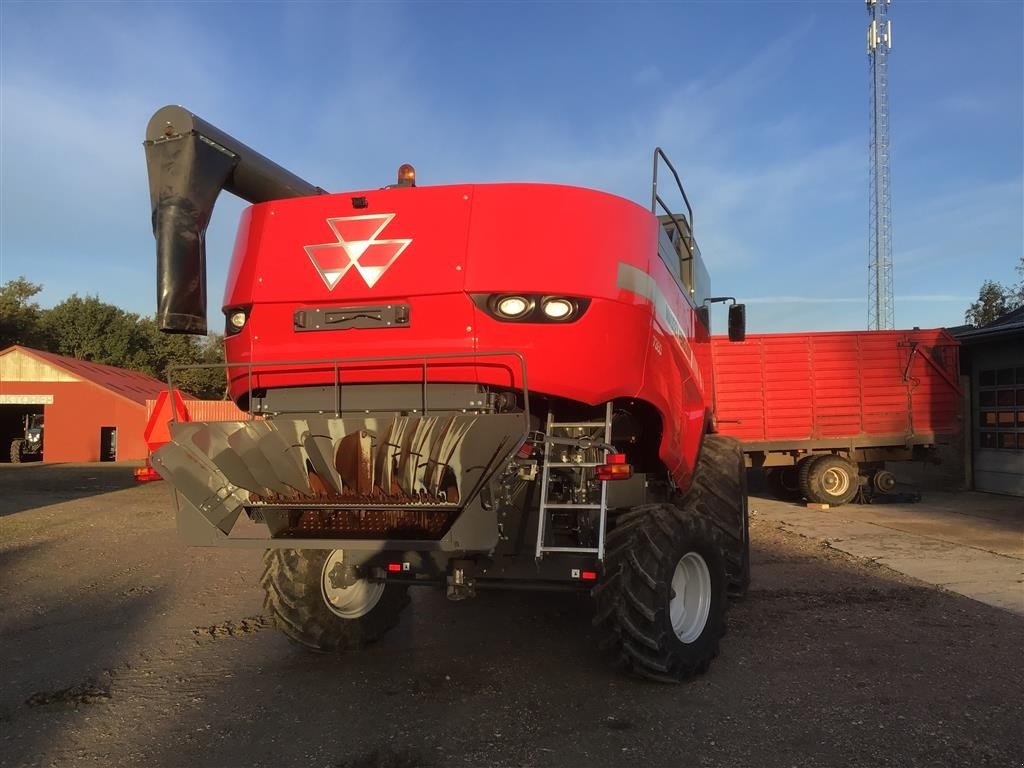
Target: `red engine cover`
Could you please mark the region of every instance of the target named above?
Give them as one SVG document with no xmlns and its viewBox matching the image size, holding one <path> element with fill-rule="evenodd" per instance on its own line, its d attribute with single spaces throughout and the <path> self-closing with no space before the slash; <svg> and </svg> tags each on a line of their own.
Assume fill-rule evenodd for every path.
<svg viewBox="0 0 1024 768">
<path fill-rule="evenodd" d="M 223 306 L 251 308 L 244 330 L 226 339 L 227 360 L 242 367 L 231 368 L 231 392 L 238 399 L 250 385 L 265 387 L 332 383 L 330 366 L 247 366 L 251 362 L 330 359 L 515 350 L 526 357 L 530 390 L 596 405 L 614 398 L 641 398 L 656 407 L 664 420 L 660 456 L 683 487 L 688 484 L 704 424 L 710 378 L 709 338 L 696 321 L 692 304 L 658 255 L 659 222 L 650 212 L 629 201 L 597 191 L 555 185 L 501 184 L 386 189 L 291 199 L 254 205 L 243 214 Z M 588 309 L 575 323 L 501 323 L 475 305 L 470 295 L 497 293 L 563 295 L 591 299 Z M 409 326 L 296 332 L 295 311 L 393 303 L 410 305 Z M 515 365 L 465 364 L 430 377 L 520 387 L 519 372 Z M 418 371 L 378 368 L 356 374 L 363 381 L 395 381 L 421 377 Z"/>
</svg>

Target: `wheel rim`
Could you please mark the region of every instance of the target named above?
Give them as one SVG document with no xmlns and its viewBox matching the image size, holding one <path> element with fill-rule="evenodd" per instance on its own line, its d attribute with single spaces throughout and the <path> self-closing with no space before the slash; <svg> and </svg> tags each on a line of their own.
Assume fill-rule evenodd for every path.
<svg viewBox="0 0 1024 768">
<path fill-rule="evenodd" d="M 833 467 L 825 471 L 822 476 L 822 487 L 825 492 L 832 496 L 841 496 L 849 489 L 850 481 L 848 474 L 841 469 Z"/>
<path fill-rule="evenodd" d="M 335 587 L 329 575 L 335 566 L 343 562 L 344 550 L 334 550 L 325 562 L 321 579 L 322 595 L 327 606 L 335 615 L 347 619 L 357 619 L 369 613 L 376 605 L 383 594 L 385 585 L 381 582 L 371 583 L 364 579 L 360 579 L 347 588 Z"/>
<path fill-rule="evenodd" d="M 710 611 L 712 593 L 710 571 L 703 557 L 696 552 L 689 552 L 680 559 L 675 569 L 672 580 L 672 595 L 669 605 L 670 618 L 674 632 L 682 643 L 691 643 L 699 637 L 705 628 Z"/>
</svg>

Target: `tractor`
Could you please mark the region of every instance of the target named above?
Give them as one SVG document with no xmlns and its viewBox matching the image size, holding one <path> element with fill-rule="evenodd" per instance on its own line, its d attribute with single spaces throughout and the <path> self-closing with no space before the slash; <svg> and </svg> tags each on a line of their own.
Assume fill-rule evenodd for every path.
<svg viewBox="0 0 1024 768">
<path fill-rule="evenodd" d="M 15 463 L 20 463 L 27 460 L 42 459 L 43 453 L 43 414 L 24 414 L 23 419 L 23 432 L 22 437 L 12 440 L 10 446 L 10 462 Z"/>
</svg>

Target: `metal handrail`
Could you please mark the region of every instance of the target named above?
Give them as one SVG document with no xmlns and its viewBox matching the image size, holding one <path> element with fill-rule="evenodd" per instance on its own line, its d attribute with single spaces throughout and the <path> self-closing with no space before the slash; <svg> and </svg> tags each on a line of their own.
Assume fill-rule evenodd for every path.
<svg viewBox="0 0 1024 768">
<path fill-rule="evenodd" d="M 679 176 L 671 162 L 660 147 L 656 147 L 653 157 L 652 194 L 651 212 L 657 216 L 657 208 L 659 204 L 672 221 L 689 254 L 689 260 L 694 258 L 694 216 L 692 207 L 684 189 Z M 689 217 L 683 219 L 687 224 L 689 232 L 685 231 L 677 217 L 657 193 L 659 157 L 664 161 L 674 178 L 688 212 Z"/>
<path fill-rule="evenodd" d="M 166 371 L 168 388 L 173 397 L 173 376 L 175 372 L 188 370 L 211 369 L 247 368 L 248 391 L 251 397 L 253 372 L 253 367 L 313 366 L 332 367 L 334 372 L 335 402 L 335 417 L 341 418 L 341 371 L 344 365 L 377 362 L 386 363 L 407 361 L 422 366 L 422 411 L 428 413 L 427 398 L 427 374 L 430 360 L 446 360 L 467 358 L 514 357 L 519 361 L 522 380 L 523 405 L 527 426 L 530 422 L 529 391 L 528 386 L 526 360 L 522 353 L 513 351 L 494 351 L 492 352 L 460 352 L 411 355 L 303 360 L 231 362 L 190 364 L 174 364 L 168 367 Z M 176 409 L 172 409 L 172 420 L 177 421 Z"/>
</svg>

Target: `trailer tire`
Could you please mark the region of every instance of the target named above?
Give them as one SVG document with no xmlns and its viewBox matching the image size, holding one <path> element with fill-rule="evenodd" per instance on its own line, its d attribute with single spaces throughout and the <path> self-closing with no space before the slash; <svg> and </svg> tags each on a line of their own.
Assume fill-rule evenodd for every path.
<svg viewBox="0 0 1024 768">
<path fill-rule="evenodd" d="M 605 573 L 592 592 L 596 605 L 595 625 L 603 631 L 601 646 L 616 653 L 619 664 L 639 676 L 655 681 L 675 683 L 705 672 L 718 653 L 720 640 L 725 630 L 726 593 L 725 548 L 720 531 L 707 518 L 690 510 L 683 510 L 669 503 L 639 506 L 621 516 L 616 527 L 608 533 Z"/>
<path fill-rule="evenodd" d="M 781 500 L 791 501 L 799 498 L 799 493 L 797 479 L 797 472 L 795 466 L 787 467 L 772 467 L 764 470 L 766 483 L 769 491 L 772 495 Z"/>
<path fill-rule="evenodd" d="M 803 494 L 811 502 L 839 506 L 847 503 L 855 497 L 859 488 L 859 474 L 857 465 L 843 457 L 829 454 L 819 456 L 801 466 L 800 483 Z"/>
<path fill-rule="evenodd" d="M 407 586 L 390 583 L 377 585 L 361 580 L 351 588 L 368 591 L 375 596 L 367 599 L 362 612 L 358 609 L 350 611 L 351 618 L 346 618 L 328 602 L 325 590 L 325 568 L 332 554 L 331 550 L 270 549 L 264 554 L 264 571 L 261 582 L 265 590 L 264 612 L 289 639 L 316 652 L 335 653 L 359 649 L 378 640 L 398 623 L 400 612 L 410 603 Z"/>
<path fill-rule="evenodd" d="M 10 445 L 10 463 L 21 463 L 23 456 L 23 449 L 24 439 L 14 439 Z"/>
</svg>

